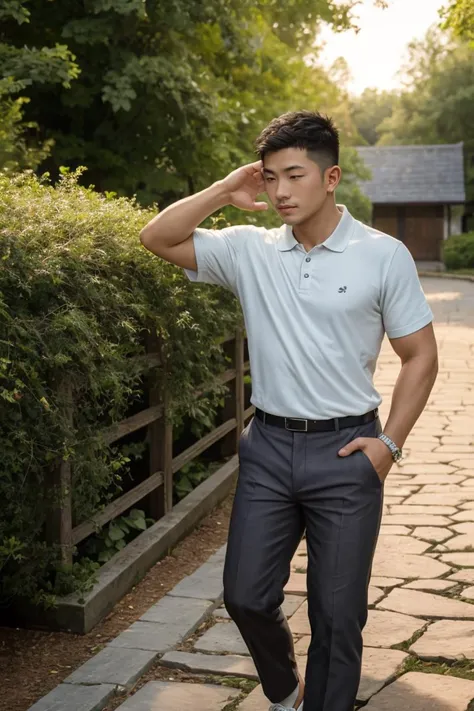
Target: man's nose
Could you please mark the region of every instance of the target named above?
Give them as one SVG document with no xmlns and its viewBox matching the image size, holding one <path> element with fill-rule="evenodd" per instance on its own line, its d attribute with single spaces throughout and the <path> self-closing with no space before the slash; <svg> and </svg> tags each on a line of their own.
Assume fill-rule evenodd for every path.
<svg viewBox="0 0 474 711">
<path fill-rule="evenodd" d="M 281 202 L 288 199 L 290 195 L 289 185 L 288 185 L 287 181 L 279 181 L 276 192 L 276 197 L 277 201 Z"/>
</svg>

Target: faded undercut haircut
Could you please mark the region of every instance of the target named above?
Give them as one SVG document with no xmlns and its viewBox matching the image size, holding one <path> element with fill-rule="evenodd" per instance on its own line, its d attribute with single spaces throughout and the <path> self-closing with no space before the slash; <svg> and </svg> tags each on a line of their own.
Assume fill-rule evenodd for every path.
<svg viewBox="0 0 474 711">
<path fill-rule="evenodd" d="M 273 119 L 267 127 L 262 131 L 255 144 L 257 153 L 261 161 L 268 154 L 288 148 L 306 149 L 309 158 L 319 165 L 322 174 L 329 167 L 339 164 L 339 133 L 334 124 L 332 119 L 317 112 L 303 110 L 295 112 L 289 112 Z"/>
</svg>

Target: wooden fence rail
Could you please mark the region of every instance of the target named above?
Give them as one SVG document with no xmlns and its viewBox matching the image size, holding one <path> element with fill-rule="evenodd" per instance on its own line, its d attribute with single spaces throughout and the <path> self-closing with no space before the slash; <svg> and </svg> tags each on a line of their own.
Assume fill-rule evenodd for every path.
<svg viewBox="0 0 474 711">
<path fill-rule="evenodd" d="M 111 444 L 144 427 L 148 428 L 147 437 L 149 444 L 149 476 L 142 482 L 116 499 L 88 520 L 72 528 L 71 481 L 71 462 L 62 462 L 53 473 L 50 482 L 60 494 L 48 533 L 48 540 L 61 546 L 63 563 L 72 562 L 73 547 L 119 515 L 146 497 L 151 515 L 156 521 L 173 508 L 173 477 L 182 467 L 191 462 L 211 446 L 232 434 L 231 453 L 236 454 L 240 435 L 246 421 L 254 412 L 253 406 L 245 409 L 244 377 L 250 368 L 248 361 L 244 361 L 245 337 L 243 329 L 239 328 L 234 336 L 227 339 L 224 343 L 234 342 L 232 367 L 215 378 L 221 384 L 231 384 L 226 412 L 227 420 L 178 455 L 173 458 L 173 428 L 166 418 L 167 407 L 166 376 L 161 391 L 153 385 L 149 387 L 149 407 L 142 411 L 114 425 L 103 432 L 105 444 Z M 154 364 L 161 364 L 158 342 L 154 339 L 148 343 L 149 354 L 144 357 Z M 197 398 L 210 389 L 210 384 L 203 384 L 195 394 Z M 72 417 L 72 393 L 68 390 L 66 399 L 69 404 L 68 416 Z"/>
</svg>

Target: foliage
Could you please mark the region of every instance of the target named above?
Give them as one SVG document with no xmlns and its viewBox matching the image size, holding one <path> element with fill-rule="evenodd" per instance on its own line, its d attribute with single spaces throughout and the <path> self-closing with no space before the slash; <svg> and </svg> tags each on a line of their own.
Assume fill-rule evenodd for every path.
<svg viewBox="0 0 474 711">
<path fill-rule="evenodd" d="M 398 96 L 396 92 L 382 91 L 372 88 L 366 88 L 361 95 L 351 99 L 351 116 L 362 139 L 361 144 L 372 145 L 376 145 L 380 138 L 379 127 L 384 120 L 392 115 L 395 106 L 397 102 Z"/>
<path fill-rule="evenodd" d="M 464 234 L 451 237 L 443 243 L 443 252 L 445 267 L 450 270 L 469 269 L 474 269 L 474 232 Z"/>
<path fill-rule="evenodd" d="M 132 509 L 128 515 L 124 515 L 117 517 L 96 535 L 88 540 L 85 547 L 85 555 L 90 559 L 95 560 L 100 563 L 105 563 L 121 550 L 141 532 L 145 530 L 154 523 L 153 519 L 147 518 L 144 511 L 137 509 Z"/>
<path fill-rule="evenodd" d="M 30 101 L 26 97 L 13 99 L 10 95 L 9 88 L 12 84 L 11 80 L 0 80 L 0 169 L 11 172 L 29 168 L 36 169 L 39 165 L 49 154 L 52 147 L 52 141 L 39 142 L 34 138 L 38 131 L 38 125 L 34 122 L 24 122 L 23 117 L 24 106 Z"/>
<path fill-rule="evenodd" d="M 174 479 L 174 491 L 176 500 L 179 501 L 190 493 L 200 484 L 204 481 L 214 472 L 218 465 L 217 464 L 211 465 L 202 461 L 197 460 L 186 465 L 177 472 Z"/>
<path fill-rule="evenodd" d="M 0 471 L 0 494 L 3 503 L 0 515 L 0 601 L 19 593 L 37 601 L 53 589 L 57 575 L 57 551 L 43 544 L 45 526 L 55 499 L 48 483 L 51 470 L 63 459 L 73 459 L 73 515 L 76 525 L 90 516 L 121 490 L 122 479 L 136 453 L 133 448 L 105 447 L 99 431 L 129 415 L 130 408 L 143 409 L 143 379 L 155 378 L 158 386 L 166 378 L 174 406 L 169 415 L 176 423 L 195 406 L 194 392 L 201 383 L 212 383 L 217 372 L 227 367 L 219 340 L 233 329 L 241 316 L 232 294 L 212 287 L 193 288 L 180 270 L 150 255 L 139 245 L 138 234 L 151 215 L 129 199 L 103 195 L 77 185 L 78 175 L 64 172 L 56 189 L 29 172 L 12 178 L 0 173 L 0 436 L 3 444 Z M 147 334 L 156 334 L 162 344 L 163 364 L 151 372 L 144 357 Z M 224 392 L 217 387 L 206 394 L 205 401 L 214 408 Z M 74 423 L 68 421 L 68 387 L 73 388 Z"/>
<path fill-rule="evenodd" d="M 451 0 L 450 4 L 446 7 L 442 13 L 445 29 L 451 29 L 457 36 L 474 42 L 474 0 Z"/>
<path fill-rule="evenodd" d="M 405 87 L 401 94 L 392 116 L 384 120 L 379 128 L 381 134 L 380 145 L 408 144 L 434 144 L 463 142 L 466 162 L 466 179 L 468 200 L 474 199 L 474 124 L 472 117 L 474 106 L 474 48 L 463 42 L 455 40 L 433 28 L 423 40 L 414 42 L 410 45 L 409 61 L 405 71 Z"/>
<path fill-rule="evenodd" d="M 88 178 L 100 191 L 114 191 L 121 195 L 136 195 L 142 204 L 165 203 L 204 187 L 251 157 L 253 140 L 267 122 L 275 115 L 297 108 L 317 108 L 336 115 L 342 122 L 344 135 L 349 139 L 352 128 L 344 107 L 345 97 L 327 73 L 307 58 L 321 19 L 339 30 L 352 25 L 351 12 L 357 0 L 335 3 L 331 0 L 292 0 L 283 4 L 270 0 L 148 0 L 91 0 L 86 3 L 71 3 L 65 0 L 10 0 L 3 8 L 3 31 L 0 35 L 0 75 L 13 77 L 12 91 L 31 100 L 24 107 L 26 119 L 40 125 L 42 138 L 54 143 L 50 157 L 44 164 L 55 179 L 60 166 L 88 166 Z"/>
</svg>

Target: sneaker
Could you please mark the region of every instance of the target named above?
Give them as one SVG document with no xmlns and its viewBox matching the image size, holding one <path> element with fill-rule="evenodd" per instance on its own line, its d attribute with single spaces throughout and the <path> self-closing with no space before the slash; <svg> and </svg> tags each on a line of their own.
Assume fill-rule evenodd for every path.
<svg viewBox="0 0 474 711">
<path fill-rule="evenodd" d="M 292 708 L 284 707 L 280 704 L 272 704 L 269 709 L 269 711 L 303 711 L 303 701 L 298 707 L 297 709 Z"/>
</svg>

